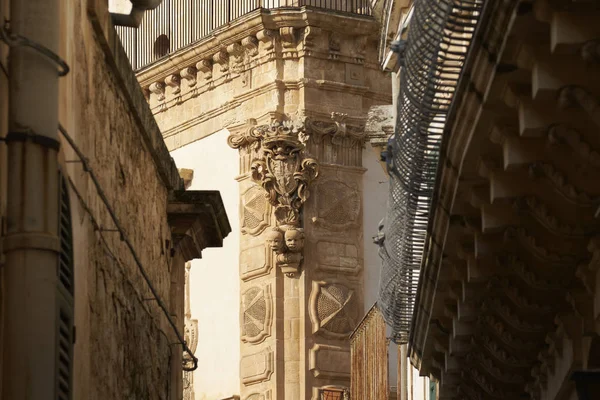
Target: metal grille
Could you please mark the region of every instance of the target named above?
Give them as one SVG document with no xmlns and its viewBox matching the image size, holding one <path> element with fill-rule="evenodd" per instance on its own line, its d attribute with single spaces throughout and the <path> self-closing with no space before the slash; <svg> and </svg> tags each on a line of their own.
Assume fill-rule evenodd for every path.
<svg viewBox="0 0 600 400">
<path fill-rule="evenodd" d="M 134 70 L 138 70 L 151 64 L 166 56 L 206 37 L 213 31 L 257 9 L 272 9 L 305 6 L 340 12 L 362 15 L 371 15 L 370 0 L 165 0 L 155 9 L 144 13 L 143 20 L 138 28 L 122 27 L 115 27 Z"/>
<path fill-rule="evenodd" d="M 57 337 L 55 378 L 56 400 L 70 400 L 72 395 L 73 335 L 74 309 L 74 277 L 73 244 L 71 213 L 68 190 L 64 176 L 61 173 L 59 177 L 60 191 L 59 229 L 60 251 L 57 269 L 58 281 L 58 309 L 56 323 L 56 339 Z"/>
<path fill-rule="evenodd" d="M 408 35 L 400 77 L 400 91 L 398 101 L 398 116 L 395 133 L 388 146 L 388 164 L 390 175 L 390 189 L 387 213 L 383 229 L 384 237 L 380 244 L 380 254 L 383 264 L 380 286 L 379 305 L 387 323 L 392 326 L 392 338 L 397 343 L 406 343 L 411 325 L 430 213 L 430 208 L 435 182 L 442 136 L 455 89 L 462 71 L 462 66 L 476 26 L 484 0 L 415 0 L 414 13 L 408 27 Z"/>
</svg>

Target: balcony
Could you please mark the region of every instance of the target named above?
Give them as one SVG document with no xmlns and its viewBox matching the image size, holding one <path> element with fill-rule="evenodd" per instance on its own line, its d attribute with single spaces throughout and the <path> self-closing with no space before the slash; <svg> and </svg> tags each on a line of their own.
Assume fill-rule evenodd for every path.
<svg viewBox="0 0 600 400">
<path fill-rule="evenodd" d="M 277 9 L 306 7 L 367 16 L 371 15 L 371 6 L 372 0 L 163 0 L 160 6 L 153 10 L 145 13 L 144 18 L 139 28 L 117 27 L 116 29 L 134 70 L 139 70 L 177 51 L 210 35 L 213 30 L 228 24 L 253 11 L 260 9 Z"/>
</svg>

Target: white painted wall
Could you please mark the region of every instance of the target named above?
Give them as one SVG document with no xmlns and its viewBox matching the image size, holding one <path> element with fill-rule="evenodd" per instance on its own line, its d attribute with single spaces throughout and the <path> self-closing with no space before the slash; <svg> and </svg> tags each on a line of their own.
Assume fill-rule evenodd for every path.
<svg viewBox="0 0 600 400">
<path fill-rule="evenodd" d="M 364 313 L 366 313 L 377 300 L 382 262 L 378 254 L 379 247 L 373 243 L 373 236 L 377 235 L 379 223 L 385 216 L 389 191 L 388 178 L 380 163 L 378 155 L 368 143 L 363 153 L 363 167 L 367 169 L 363 177 L 363 207 L 364 245 Z M 396 386 L 397 376 L 397 345 L 391 344 L 388 350 L 389 356 L 389 386 Z"/>
<path fill-rule="evenodd" d="M 194 177 L 190 190 L 219 190 L 233 231 L 225 239 L 223 248 L 204 249 L 201 259 L 192 261 L 190 273 L 190 298 L 192 318 L 198 320 L 199 332 L 198 344 L 196 355 L 199 359 L 198 369 L 194 372 L 194 384 L 196 400 L 214 400 L 226 398 L 239 393 L 240 384 L 239 375 L 240 347 L 239 298 L 239 213 L 238 202 L 239 196 L 238 183 L 235 179 L 239 172 L 239 162 L 238 153 L 227 145 L 228 130 L 223 130 L 171 152 L 179 168 L 194 169 Z"/>
</svg>

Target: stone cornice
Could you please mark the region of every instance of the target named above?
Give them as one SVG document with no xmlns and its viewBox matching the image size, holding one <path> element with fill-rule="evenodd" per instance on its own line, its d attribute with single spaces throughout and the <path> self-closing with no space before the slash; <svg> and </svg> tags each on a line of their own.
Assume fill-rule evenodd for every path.
<svg viewBox="0 0 600 400">
<path fill-rule="evenodd" d="M 257 87 L 234 97 L 229 101 L 211 110 L 206 110 L 199 115 L 163 132 L 165 138 L 175 135 L 190 128 L 240 107 L 244 102 L 265 93 L 276 90 L 283 90 L 298 89 L 312 85 L 321 89 L 342 92 L 353 92 L 361 95 L 366 98 L 370 98 L 382 102 L 391 102 L 391 96 L 369 91 L 367 87 L 350 85 L 341 83 L 320 80 L 302 79 L 297 81 L 289 81 L 277 80 L 262 86 Z M 348 124 L 359 125 L 364 125 L 365 121 L 365 117 L 357 117 L 349 115 L 347 118 Z M 329 119 L 330 115 L 316 111 L 305 111 L 305 115 L 322 119 Z M 184 97 L 176 103 L 179 104 L 186 101 Z M 192 95 L 190 92 L 189 96 L 191 99 Z M 207 132 L 208 135 L 213 132 Z"/>
<path fill-rule="evenodd" d="M 281 28 L 298 28 L 293 34 L 300 45 L 302 32 L 307 26 L 327 29 L 338 33 L 341 37 L 350 36 L 357 36 L 357 32 L 374 40 L 377 38 L 378 26 L 377 22 L 371 17 L 347 14 L 339 14 L 331 11 L 312 9 L 303 7 L 299 9 L 258 10 L 251 12 L 231 23 L 215 30 L 210 35 L 190 46 L 176 52 L 138 71 L 138 80 L 143 87 L 147 87 L 154 82 L 163 80 L 186 66 L 195 65 L 205 59 L 211 59 L 216 52 L 246 40 L 254 43 L 254 39 L 245 39 L 253 36 L 259 38 L 267 30 L 278 36 Z M 378 70 L 378 64 L 374 62 L 371 67 Z M 298 46 L 296 50 L 300 47 L 305 51 L 304 46 Z M 262 49 L 258 46 L 259 54 Z"/>
</svg>

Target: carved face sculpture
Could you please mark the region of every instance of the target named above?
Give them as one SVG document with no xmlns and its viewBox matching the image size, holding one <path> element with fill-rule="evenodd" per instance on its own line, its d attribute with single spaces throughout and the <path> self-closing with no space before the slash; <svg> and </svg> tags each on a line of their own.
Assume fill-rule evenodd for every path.
<svg viewBox="0 0 600 400">
<path fill-rule="evenodd" d="M 266 239 L 267 244 L 271 246 L 272 250 L 277 252 L 281 250 L 283 246 L 283 236 L 282 232 L 276 229 L 273 229 L 268 232 Z"/>
<path fill-rule="evenodd" d="M 304 234 L 302 230 L 298 229 L 290 229 L 285 232 L 285 237 L 286 245 L 289 250 L 293 252 L 297 252 L 303 249 L 304 243 Z"/>
</svg>

